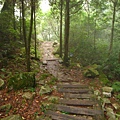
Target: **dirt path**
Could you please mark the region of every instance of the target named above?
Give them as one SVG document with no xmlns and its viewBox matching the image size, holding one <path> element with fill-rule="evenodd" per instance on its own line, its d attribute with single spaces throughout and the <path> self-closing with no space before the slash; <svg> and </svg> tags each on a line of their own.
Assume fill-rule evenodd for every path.
<svg viewBox="0 0 120 120">
<path fill-rule="evenodd" d="M 52 53 L 53 51 L 53 46 L 52 48 L 53 43 L 51 42 L 43 42 L 42 45 L 43 50 L 43 54 L 42 59 L 43 63 L 42 67 L 47 70 L 56 77 L 58 78 L 57 85 L 57 91 L 63 94 L 63 97 L 59 99 L 59 101 L 55 104 L 53 106 L 54 109 L 51 109 L 46 112 L 46 115 L 51 117 L 52 120 L 104 120 L 104 113 L 101 108 L 101 107 L 96 100 L 94 95 L 91 89 L 86 85 L 80 83 L 80 74 L 79 74 L 76 76 L 74 76 L 72 75 L 73 71 L 67 72 L 69 70 L 61 69 L 61 66 L 59 62 L 59 59 L 55 58 Z M 76 70 L 76 73 L 81 73 L 77 71 L 79 70 Z"/>
</svg>

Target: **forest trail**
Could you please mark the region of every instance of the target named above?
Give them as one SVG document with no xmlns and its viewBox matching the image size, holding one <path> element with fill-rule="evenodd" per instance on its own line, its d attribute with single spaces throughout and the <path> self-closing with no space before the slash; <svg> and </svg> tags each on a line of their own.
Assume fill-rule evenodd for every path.
<svg viewBox="0 0 120 120">
<path fill-rule="evenodd" d="M 53 46 L 53 42 L 49 42 L 45 41 L 47 42 L 43 42 L 41 46 L 42 46 L 43 51 L 42 55 L 42 59 L 43 65 L 42 63 L 42 68 L 47 70 L 54 76 L 58 78 L 57 85 L 57 91 L 63 94 L 61 98 L 59 98 L 58 102 L 53 104 L 52 102 L 52 108 L 48 110 L 47 109 L 46 115 L 52 118 L 52 120 L 104 120 L 104 113 L 99 103 L 94 95 L 92 90 L 90 89 L 88 85 L 82 84 L 81 85 L 80 78 L 78 74 L 76 77 L 80 79 L 75 79 L 74 79 L 71 74 L 62 69 L 62 65 L 60 64 L 59 59 L 55 57 L 52 53 L 54 49 Z"/>
</svg>

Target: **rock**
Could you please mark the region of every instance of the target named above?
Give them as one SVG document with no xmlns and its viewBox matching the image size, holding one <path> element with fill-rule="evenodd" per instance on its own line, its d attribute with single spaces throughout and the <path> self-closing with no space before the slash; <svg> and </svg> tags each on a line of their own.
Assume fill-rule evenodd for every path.
<svg viewBox="0 0 120 120">
<path fill-rule="evenodd" d="M 102 105 L 103 110 L 106 111 L 105 109 L 105 105 L 108 104 L 110 104 L 111 103 L 109 99 L 107 98 L 101 98 L 102 102 L 103 102 Z"/>
<path fill-rule="evenodd" d="M 31 72 L 23 72 L 25 73 L 20 73 L 16 74 L 13 76 L 8 80 L 8 88 L 12 88 L 16 90 L 17 90 L 29 87 L 35 87 L 36 81 L 35 77 L 35 73 Z"/>
<path fill-rule="evenodd" d="M 63 62 L 62 58 L 61 60 L 60 58 L 59 63 L 62 64 Z"/>
<path fill-rule="evenodd" d="M 40 95 L 46 94 L 50 94 L 52 91 L 52 90 L 47 84 L 46 86 L 42 86 L 39 92 Z"/>
<path fill-rule="evenodd" d="M 4 86 L 4 80 L 0 79 L 0 88 L 1 90 Z"/>
<path fill-rule="evenodd" d="M 3 120 L 23 120 L 21 116 L 19 114 L 17 115 L 13 115 L 0 119 Z"/>
<path fill-rule="evenodd" d="M 2 106 L 0 106 L 0 111 L 7 112 L 9 112 L 12 107 L 12 105 L 10 103 Z"/>
<path fill-rule="evenodd" d="M 99 90 L 95 90 L 94 93 L 96 96 L 101 95 L 101 92 Z"/>
<path fill-rule="evenodd" d="M 43 63 L 43 65 L 47 65 L 47 61 L 43 61 L 42 65 Z"/>
<path fill-rule="evenodd" d="M 109 99 L 107 98 L 102 98 L 103 103 L 108 104 L 110 104 L 111 103 Z"/>
<path fill-rule="evenodd" d="M 110 93 L 114 90 L 113 89 L 112 87 L 104 87 L 102 88 L 103 92 L 107 92 Z"/>
<path fill-rule="evenodd" d="M 34 96 L 35 95 L 29 92 L 25 92 L 22 96 L 24 98 L 30 100 L 32 100 Z"/>
<path fill-rule="evenodd" d="M 96 65 L 87 66 L 83 72 L 84 76 L 87 77 L 92 77 L 93 78 L 99 75 L 99 73 L 97 69 L 97 65 L 95 64 Z"/>
<path fill-rule="evenodd" d="M 56 41 L 54 41 L 52 46 L 54 47 L 58 45 L 58 42 Z"/>
<path fill-rule="evenodd" d="M 107 120 L 115 120 L 116 118 L 115 114 L 112 108 L 106 108 L 107 114 L 107 116 L 110 118 Z"/>
<path fill-rule="evenodd" d="M 110 98 L 111 97 L 111 93 L 105 92 L 103 92 L 103 96 L 106 97 Z"/>
<path fill-rule="evenodd" d="M 112 105 L 116 110 L 120 109 L 120 105 L 116 103 L 113 103 Z"/>
</svg>

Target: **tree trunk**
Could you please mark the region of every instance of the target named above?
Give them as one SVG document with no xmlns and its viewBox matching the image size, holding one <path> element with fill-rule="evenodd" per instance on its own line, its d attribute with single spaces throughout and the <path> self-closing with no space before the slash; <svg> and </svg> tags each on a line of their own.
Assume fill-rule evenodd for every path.
<svg viewBox="0 0 120 120">
<path fill-rule="evenodd" d="M 69 47 L 68 48 L 69 43 L 69 28 L 70 22 L 69 9 L 69 4 L 70 0 L 66 0 L 66 4 L 65 13 L 65 35 L 64 40 L 65 38 L 64 43 L 64 61 L 63 61 L 65 66 L 69 66 L 69 60 L 68 53 L 69 49 L 68 51 Z"/>
<path fill-rule="evenodd" d="M 25 13 L 24 4 L 24 0 L 21 0 L 22 4 L 22 21 L 23 25 L 22 23 L 23 27 L 23 36 L 25 44 L 25 48 L 26 54 L 27 56 L 27 45 L 26 32 L 26 28 L 25 17 Z"/>
<path fill-rule="evenodd" d="M 37 58 L 37 46 L 36 33 L 36 7 L 35 0 L 34 1 L 34 35 L 35 39 L 34 37 L 35 41 L 35 58 Z"/>
<path fill-rule="evenodd" d="M 20 20 L 19 18 L 20 24 L 20 29 L 19 27 L 20 33 L 20 40 L 22 40 L 22 11 L 21 4 L 19 10 L 20 8 Z"/>
<path fill-rule="evenodd" d="M 113 45 L 114 32 L 114 27 L 115 21 L 116 9 L 117 2 L 113 2 L 113 8 L 114 6 L 113 14 L 112 23 L 111 34 L 110 45 L 108 55 L 109 57 L 111 53 L 112 53 Z"/>
<path fill-rule="evenodd" d="M 63 0 L 60 0 L 60 56 L 62 59 L 62 14 L 63 4 Z"/>
<path fill-rule="evenodd" d="M 15 12 L 15 7 L 14 9 L 15 5 L 15 0 L 13 0 L 13 29 L 16 30 L 16 25 Z M 14 34 L 14 41 L 16 41 L 16 36 Z"/>
<path fill-rule="evenodd" d="M 27 71 L 30 72 L 31 71 L 30 66 L 30 52 L 31 38 L 33 25 L 33 17 L 34 7 L 33 3 L 34 5 L 33 0 L 31 0 L 31 14 L 30 25 L 30 29 L 28 39 L 28 47 L 27 60 Z"/>
</svg>

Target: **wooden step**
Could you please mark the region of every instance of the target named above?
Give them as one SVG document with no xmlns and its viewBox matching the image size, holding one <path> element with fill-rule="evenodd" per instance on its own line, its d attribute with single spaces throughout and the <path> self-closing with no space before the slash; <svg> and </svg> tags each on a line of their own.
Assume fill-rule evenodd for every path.
<svg viewBox="0 0 120 120">
<path fill-rule="evenodd" d="M 53 120 L 89 120 L 85 118 L 81 116 L 81 118 L 79 115 L 79 117 L 71 115 L 60 113 L 59 113 L 52 111 L 50 111 L 50 110 L 45 113 L 50 116 Z"/>
<path fill-rule="evenodd" d="M 71 99 L 61 99 L 60 98 L 59 103 L 62 104 L 73 106 L 94 106 L 98 103 L 95 101 L 89 100 L 85 100 Z"/>
<path fill-rule="evenodd" d="M 85 115 L 94 116 L 99 115 L 103 116 L 104 115 L 102 110 L 98 110 L 89 108 L 85 108 L 77 107 L 69 106 L 57 104 L 54 105 L 54 106 L 57 111 L 65 112 L 70 114 L 81 115 Z"/>
<path fill-rule="evenodd" d="M 94 98 L 94 95 L 92 94 L 78 94 L 68 93 L 66 94 L 67 93 L 63 94 L 65 98 L 68 98 L 73 99 L 71 98 L 76 99 L 87 99 Z"/>
<path fill-rule="evenodd" d="M 67 88 L 69 89 L 63 88 L 58 88 L 58 92 L 69 93 L 77 93 L 81 94 L 86 93 L 88 93 L 92 92 L 88 89 L 80 89 L 76 88 L 78 89 L 74 88 Z"/>
<path fill-rule="evenodd" d="M 76 84 L 78 83 L 74 84 L 64 84 L 66 83 L 62 84 L 58 83 L 60 84 L 57 84 L 58 88 L 61 88 L 59 87 L 64 88 L 87 88 L 89 87 L 81 84 Z"/>
</svg>

